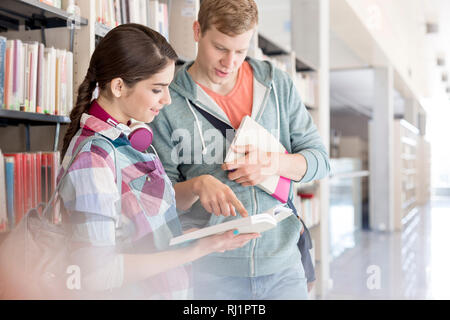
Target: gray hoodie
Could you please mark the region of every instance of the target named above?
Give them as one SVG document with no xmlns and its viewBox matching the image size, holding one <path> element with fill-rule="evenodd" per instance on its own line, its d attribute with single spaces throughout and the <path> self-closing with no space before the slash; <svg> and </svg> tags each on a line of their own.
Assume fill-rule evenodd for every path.
<svg viewBox="0 0 450 320">
<path fill-rule="evenodd" d="M 227 117 L 220 107 L 195 83 L 187 71 L 193 62 L 189 62 L 182 66 L 178 71 L 170 87 L 172 103 L 164 108 L 150 125 L 154 132 L 153 144 L 159 155 L 168 176 L 174 184 L 202 175 L 210 174 L 229 186 L 240 200 L 250 215 L 263 212 L 281 203 L 257 187 L 245 187 L 228 179 L 221 167 L 230 142 L 205 118 L 193 106 L 198 107 L 231 126 Z M 307 170 L 301 182 L 307 182 L 327 176 L 330 169 L 328 155 L 310 115 L 302 102 L 293 82 L 287 73 L 275 68 L 271 63 L 247 58 L 253 70 L 254 77 L 253 104 L 251 117 L 276 136 L 290 154 L 301 153 L 307 160 Z M 194 262 L 195 270 L 202 270 L 219 275 L 232 276 L 258 276 L 271 274 L 292 266 L 301 264 L 301 256 L 297 246 L 302 223 L 293 215 L 279 223 L 277 227 L 263 233 L 261 238 L 254 239 L 241 248 L 221 253 L 213 253 Z M 198 200 L 187 212 L 178 212 L 184 228 L 209 226 L 229 220 L 236 217 L 216 216 L 207 212 Z M 291 198 L 293 193 L 293 188 L 291 182 Z"/>
</svg>

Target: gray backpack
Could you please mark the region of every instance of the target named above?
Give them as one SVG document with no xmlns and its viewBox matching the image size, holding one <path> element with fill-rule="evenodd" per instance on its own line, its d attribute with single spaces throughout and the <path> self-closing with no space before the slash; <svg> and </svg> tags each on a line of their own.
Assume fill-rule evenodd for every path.
<svg viewBox="0 0 450 320">
<path fill-rule="evenodd" d="M 5 239 L 0 247 L 0 299 L 75 299 L 79 298 L 84 299 L 89 297 L 88 293 L 77 290 L 73 290 L 66 284 L 69 277 L 68 269 L 70 265 L 69 260 L 69 249 L 70 239 L 68 226 L 64 224 L 52 224 L 52 217 L 56 210 L 64 210 L 64 206 L 60 204 L 59 191 L 69 168 L 82 148 L 85 144 L 97 139 L 105 141 L 113 148 L 116 173 L 117 187 L 121 195 L 121 174 L 118 164 L 116 150 L 111 142 L 105 138 L 98 136 L 93 136 L 84 140 L 78 147 L 72 157 L 65 173 L 61 178 L 47 205 L 42 203 L 37 207 L 28 211 L 18 224 Z M 38 213 L 43 209 L 42 214 Z"/>
</svg>

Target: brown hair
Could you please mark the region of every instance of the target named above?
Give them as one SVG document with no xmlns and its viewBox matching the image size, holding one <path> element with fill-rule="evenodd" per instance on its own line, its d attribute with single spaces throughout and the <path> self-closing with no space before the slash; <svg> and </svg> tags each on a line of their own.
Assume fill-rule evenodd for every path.
<svg viewBox="0 0 450 320">
<path fill-rule="evenodd" d="M 203 0 L 201 3 L 198 15 L 198 20 L 203 34 L 213 25 L 221 32 L 230 36 L 239 35 L 253 28 L 258 22 L 258 10 L 254 0 Z"/>
<path fill-rule="evenodd" d="M 145 26 L 137 24 L 123 24 L 108 32 L 104 38 L 98 44 L 90 60 L 90 64 L 85 77 L 78 89 L 78 94 L 76 104 L 70 114 L 71 122 L 64 138 L 61 158 L 63 158 L 73 137 L 80 128 L 80 119 L 83 113 L 86 113 L 90 107 L 92 95 L 97 83 L 101 91 L 105 89 L 108 83 L 115 78 L 120 77 L 128 87 L 132 87 L 138 82 L 149 78 L 164 69 L 170 61 L 176 61 L 178 57 L 174 50 L 162 35 L 155 31 Z"/>
</svg>

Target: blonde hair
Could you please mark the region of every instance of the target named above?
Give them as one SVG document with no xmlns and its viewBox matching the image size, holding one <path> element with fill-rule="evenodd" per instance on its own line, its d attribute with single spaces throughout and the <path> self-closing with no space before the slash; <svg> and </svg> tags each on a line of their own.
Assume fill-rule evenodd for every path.
<svg viewBox="0 0 450 320">
<path fill-rule="evenodd" d="M 213 24 L 217 30 L 230 36 L 239 35 L 253 28 L 258 22 L 258 12 L 256 3 L 252 0 L 202 0 L 198 16 L 198 22 L 199 22 L 202 34 L 204 34 Z"/>
</svg>

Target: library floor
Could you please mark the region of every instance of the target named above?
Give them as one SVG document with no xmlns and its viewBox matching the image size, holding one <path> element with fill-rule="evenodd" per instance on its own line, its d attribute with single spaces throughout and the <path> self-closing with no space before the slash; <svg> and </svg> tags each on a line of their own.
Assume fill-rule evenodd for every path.
<svg viewBox="0 0 450 320">
<path fill-rule="evenodd" d="M 334 259 L 330 266 L 330 273 L 332 280 L 332 287 L 325 299 L 450 299 L 450 198 L 432 199 L 429 204 L 420 208 L 414 216 L 407 224 L 402 232 L 385 233 L 369 231 L 356 231 L 351 235 L 355 246 L 347 249 Z"/>
</svg>

